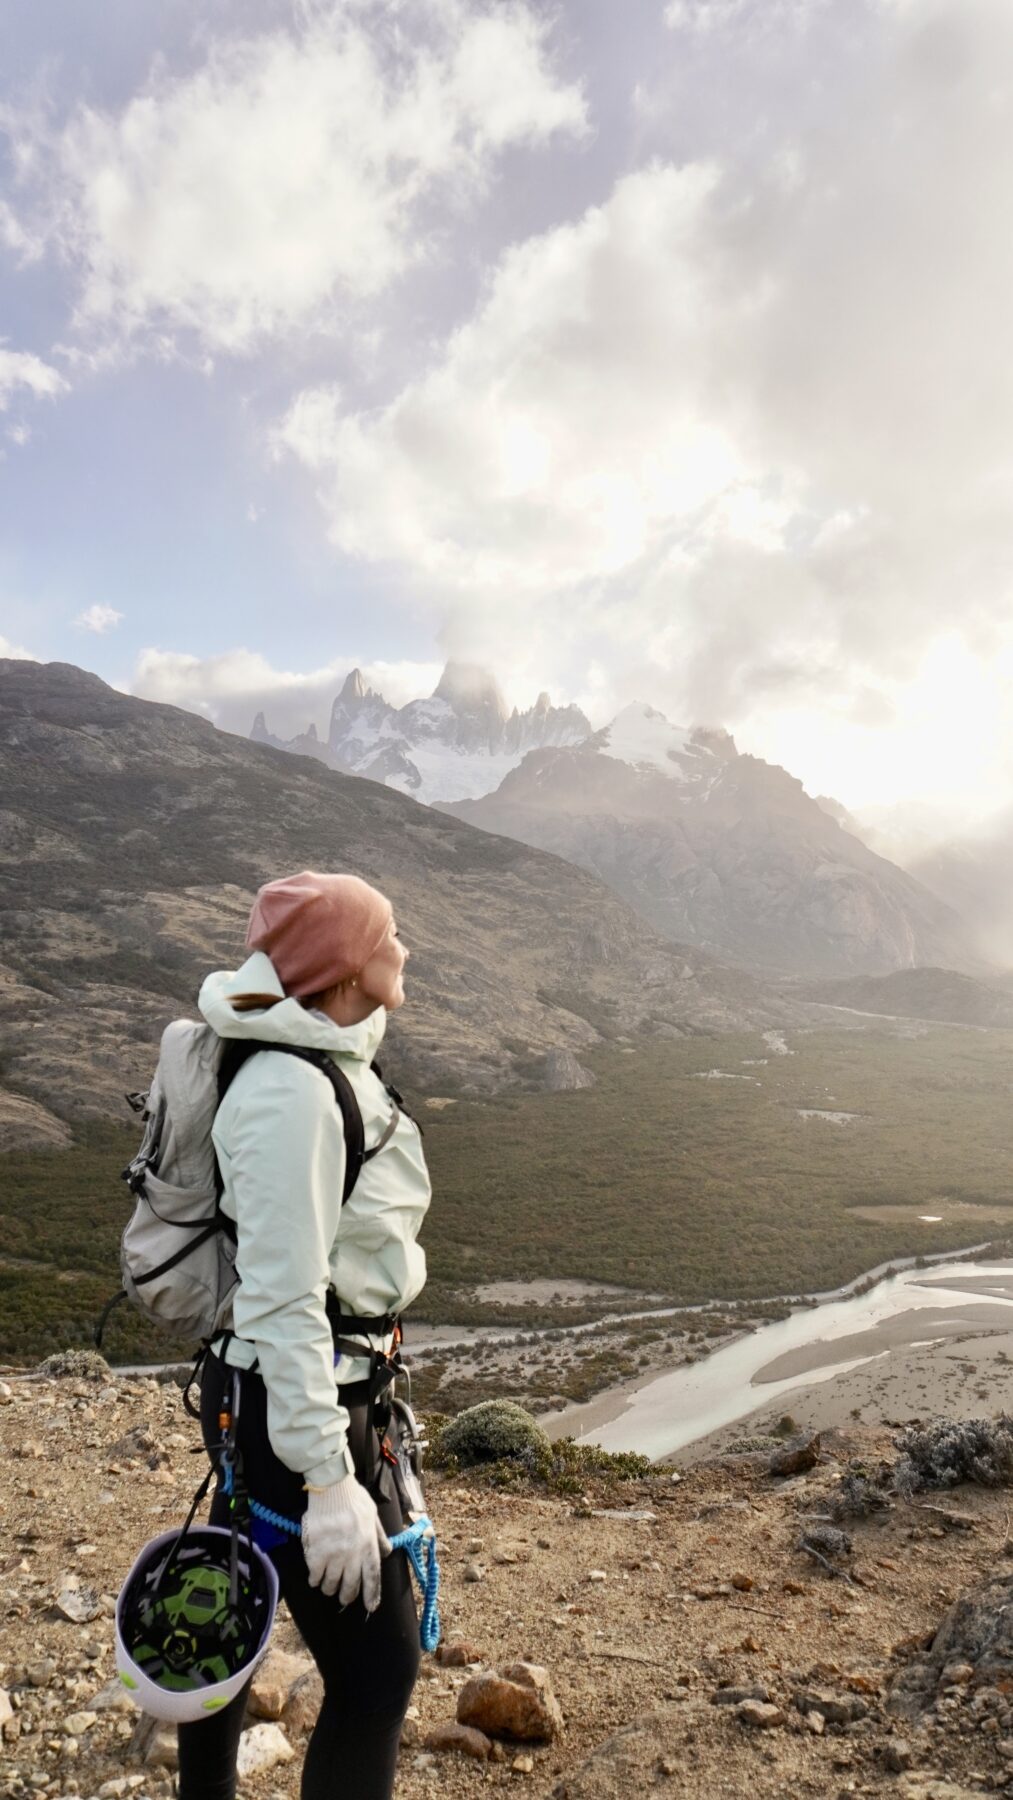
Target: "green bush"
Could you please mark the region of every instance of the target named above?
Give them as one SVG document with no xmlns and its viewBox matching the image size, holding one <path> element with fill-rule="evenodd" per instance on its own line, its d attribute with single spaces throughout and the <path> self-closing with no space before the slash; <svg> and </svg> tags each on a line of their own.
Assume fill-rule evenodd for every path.
<svg viewBox="0 0 1013 1800">
<path fill-rule="evenodd" d="M 434 1460 L 449 1462 L 452 1458 L 459 1468 L 519 1458 L 526 1453 L 544 1453 L 550 1449 L 550 1440 L 531 1414 L 515 1402 L 493 1399 L 471 1407 L 460 1413 L 442 1430 Z"/>
</svg>

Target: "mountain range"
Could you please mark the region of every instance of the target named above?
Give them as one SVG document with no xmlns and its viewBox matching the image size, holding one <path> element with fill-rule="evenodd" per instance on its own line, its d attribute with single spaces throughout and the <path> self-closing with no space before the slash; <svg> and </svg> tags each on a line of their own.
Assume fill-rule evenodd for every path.
<svg viewBox="0 0 1013 1800">
<path fill-rule="evenodd" d="M 385 782 L 482 829 L 560 855 L 606 882 L 655 932 L 766 976 L 872 976 L 928 964 L 979 972 L 985 962 L 958 911 L 929 886 L 866 846 L 845 809 L 829 797 L 812 798 L 788 771 L 741 752 L 723 729 L 681 729 L 645 703 L 630 704 L 598 732 L 576 706 L 554 707 L 544 693 L 527 713 L 509 712 L 493 676 L 472 665 L 449 663 L 433 696 L 394 709 L 353 671 L 334 704 L 326 745 L 311 731 L 285 744 L 270 738 L 260 714 L 253 736 Z"/>
<path fill-rule="evenodd" d="M 267 878 L 306 867 L 354 870 L 390 893 L 411 951 L 410 1003 L 392 1023 L 389 1065 L 425 1095 L 479 1094 L 581 1081 L 580 1054 L 604 1041 L 783 1024 L 809 1017 L 808 1008 L 695 951 L 666 943 L 602 882 L 558 857 L 485 833 L 383 786 L 218 730 L 194 714 L 127 696 L 73 666 L 0 659 L 0 1146 L 63 1144 L 79 1118 L 126 1118 L 123 1091 L 147 1085 L 161 1027 L 192 1006 L 206 970 L 239 965 L 251 893 Z"/>
<path fill-rule="evenodd" d="M 532 749 L 581 743 L 591 732 L 590 723 L 577 706 L 554 707 L 544 691 L 530 710 L 509 710 L 494 677 L 475 665 L 450 661 L 432 695 L 396 708 L 365 684 L 360 670 L 352 670 L 333 704 L 326 742 L 318 738 L 314 724 L 293 740 L 280 740 L 269 733 L 263 712 L 257 715 L 251 734 L 252 740 L 316 758 L 332 769 L 380 781 L 423 802 L 460 799 L 488 792 Z"/>
</svg>

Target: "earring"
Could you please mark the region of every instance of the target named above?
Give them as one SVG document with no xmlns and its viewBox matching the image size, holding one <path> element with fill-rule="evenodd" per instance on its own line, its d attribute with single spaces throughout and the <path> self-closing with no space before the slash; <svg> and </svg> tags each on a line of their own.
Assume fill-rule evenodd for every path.
<svg viewBox="0 0 1013 1800">
<path fill-rule="evenodd" d="M 357 985 L 357 979 L 354 977 L 352 977 L 349 984 L 354 989 Z"/>
</svg>

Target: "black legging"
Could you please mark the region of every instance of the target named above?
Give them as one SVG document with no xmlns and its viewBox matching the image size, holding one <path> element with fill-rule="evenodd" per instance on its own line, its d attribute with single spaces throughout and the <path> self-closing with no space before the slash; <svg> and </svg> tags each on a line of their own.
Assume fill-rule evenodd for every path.
<svg viewBox="0 0 1013 1800">
<path fill-rule="evenodd" d="M 282 1594 L 324 1681 L 324 1700 L 307 1749 L 302 1778 L 302 1800 L 391 1800 L 400 1731 L 417 1676 L 420 1657 L 418 1621 L 407 1556 L 399 1550 L 381 1560 L 381 1604 L 373 1614 L 366 1614 L 360 1596 L 348 1606 L 310 1586 L 301 1541 L 297 1538 L 271 1552 Z M 225 1709 L 199 1721 L 179 1727 L 179 1800 L 235 1800 L 236 1758 L 250 1684 Z M 300 1518 L 307 1504 L 301 1477 L 283 1466 L 270 1448 L 266 1424 L 266 1390 L 258 1373 L 242 1372 L 238 1444 L 249 1495 L 289 1518 Z M 341 1386 L 341 1399 L 351 1414 L 349 1442 L 359 1477 L 377 1502 L 381 1522 L 389 1537 L 400 1531 L 405 1523 L 371 1425 L 365 1382 Z M 206 1446 L 217 1468 L 220 1401 L 234 1371 L 209 1353 L 202 1378 L 202 1428 Z M 228 1501 L 217 1486 L 211 1506 L 211 1523 L 228 1524 Z"/>
</svg>

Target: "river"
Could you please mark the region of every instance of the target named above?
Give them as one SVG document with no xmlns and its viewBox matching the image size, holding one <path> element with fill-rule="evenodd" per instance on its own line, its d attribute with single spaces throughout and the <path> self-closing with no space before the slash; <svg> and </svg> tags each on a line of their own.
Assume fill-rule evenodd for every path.
<svg viewBox="0 0 1013 1800">
<path fill-rule="evenodd" d="M 836 1377 L 901 1347 L 923 1345 L 971 1333 L 1013 1329 L 1013 1263 L 956 1261 L 900 1271 L 861 1294 L 830 1300 L 742 1336 L 697 1363 L 673 1369 L 598 1395 L 590 1402 L 541 1417 L 551 1437 L 571 1435 L 613 1451 L 637 1451 L 657 1461 L 746 1416 L 764 1404 L 785 1399 L 795 1390 Z"/>
</svg>

